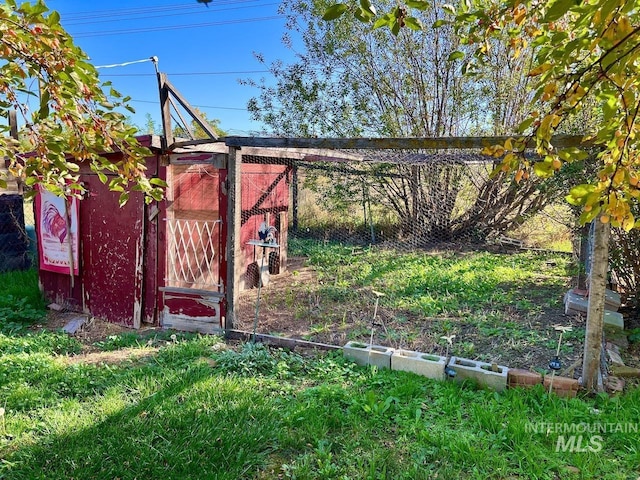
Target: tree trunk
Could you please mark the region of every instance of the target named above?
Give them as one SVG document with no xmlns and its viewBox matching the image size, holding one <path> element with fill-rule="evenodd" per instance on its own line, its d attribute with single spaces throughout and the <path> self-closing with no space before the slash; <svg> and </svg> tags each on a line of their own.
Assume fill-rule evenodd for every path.
<svg viewBox="0 0 640 480">
<path fill-rule="evenodd" d="M 588 308 L 582 374 L 582 387 L 589 392 L 594 392 L 598 390 L 601 354 L 602 348 L 605 305 L 605 293 L 608 264 L 608 246 L 610 230 L 609 224 L 604 224 L 596 218 L 593 253 L 590 275 Z"/>
</svg>

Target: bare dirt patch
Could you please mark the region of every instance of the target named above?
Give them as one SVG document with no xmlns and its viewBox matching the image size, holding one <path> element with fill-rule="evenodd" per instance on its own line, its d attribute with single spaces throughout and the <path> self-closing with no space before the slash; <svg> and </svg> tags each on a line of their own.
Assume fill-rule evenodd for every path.
<svg viewBox="0 0 640 480">
<path fill-rule="evenodd" d="M 566 290 L 550 291 L 540 288 L 539 306 L 532 311 L 516 306 L 509 307 L 498 320 L 487 313 L 487 318 L 480 318 L 476 315 L 435 318 L 421 316 L 410 312 L 378 306 L 377 311 L 375 305 L 376 294 L 369 288 L 354 288 L 348 298 L 333 298 L 329 295 L 320 295 L 320 283 L 313 269 L 305 265 L 305 258 L 290 258 L 287 271 L 271 277 L 270 283 L 261 289 L 261 293 L 257 333 L 296 338 L 337 345 L 343 345 L 351 340 L 444 355 L 451 354 L 513 367 L 547 371 L 550 360 L 555 356 L 560 332 L 553 328 L 558 325 L 573 327 L 573 331 L 564 335 L 559 357 L 564 369 L 581 359 L 585 320 L 582 316 L 565 316 L 562 304 L 562 296 Z M 241 293 L 237 329 L 252 331 L 255 318 L 257 292 L 255 288 Z M 442 337 L 455 335 L 450 346 Z M 568 375 L 579 375 L 579 366 Z"/>
<path fill-rule="evenodd" d="M 64 363 L 69 365 L 74 364 L 85 364 L 96 365 L 107 364 L 114 365 L 129 362 L 134 363 L 150 357 L 157 352 L 157 348 L 148 347 L 143 349 L 137 348 L 126 348 L 118 350 L 104 352 L 98 351 L 83 353 L 78 355 L 62 357 Z"/>
</svg>

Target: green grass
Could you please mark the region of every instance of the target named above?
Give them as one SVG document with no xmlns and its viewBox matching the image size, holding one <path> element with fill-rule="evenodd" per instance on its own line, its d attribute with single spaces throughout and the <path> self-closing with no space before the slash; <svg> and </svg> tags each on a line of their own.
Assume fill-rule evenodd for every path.
<svg viewBox="0 0 640 480">
<path fill-rule="evenodd" d="M 0 336 L 0 391 L 4 413 L 0 418 L 0 478 L 13 479 L 123 478 L 204 479 L 329 478 L 388 479 L 635 478 L 640 458 L 636 432 L 603 433 L 602 452 L 556 452 L 557 433 L 531 432 L 531 425 L 563 423 L 635 424 L 640 416 L 640 390 L 635 389 L 620 397 L 566 400 L 547 395 L 540 389 L 499 394 L 445 382 L 437 382 L 403 372 L 380 371 L 355 366 L 335 354 L 309 358 L 248 343 L 237 352 L 225 349 L 216 337 L 194 337 L 167 342 L 152 355 L 137 362 L 92 365 L 70 364 L 46 334 L 27 337 Z"/>
<path fill-rule="evenodd" d="M 452 253 L 431 254 L 420 252 L 406 253 L 376 248 L 363 249 L 357 255 L 353 255 L 353 247 L 334 243 L 324 244 L 306 240 L 291 240 L 291 254 L 308 256 L 309 262 L 318 272 L 318 280 L 322 285 L 320 293 L 323 297 L 338 301 L 352 296 L 354 289 L 367 287 L 385 293 L 380 304 L 390 308 L 398 308 L 428 316 L 456 315 L 462 313 L 480 313 L 489 309 L 515 305 L 522 309 L 532 309 L 535 301 L 527 296 L 527 287 L 543 277 L 546 288 L 562 285 L 565 281 L 570 260 L 567 255 L 526 252 L 517 254 L 501 255 L 486 252 Z"/>
<path fill-rule="evenodd" d="M 37 270 L 31 270 L 0 273 L 0 332 L 8 332 L 24 330 L 25 328 L 43 318 L 46 313 L 44 299 L 38 288 L 38 281 Z"/>
</svg>

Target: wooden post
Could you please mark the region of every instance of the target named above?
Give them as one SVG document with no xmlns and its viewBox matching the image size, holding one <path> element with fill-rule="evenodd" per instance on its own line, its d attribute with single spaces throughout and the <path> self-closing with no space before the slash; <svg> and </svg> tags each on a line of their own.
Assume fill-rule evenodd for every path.
<svg viewBox="0 0 640 480">
<path fill-rule="evenodd" d="M 590 272 L 588 308 L 582 372 L 582 387 L 589 392 L 597 391 L 599 383 L 600 364 L 603 336 L 605 305 L 605 294 L 608 265 L 608 246 L 610 230 L 609 224 L 603 224 L 598 217 L 595 221 L 595 227 L 593 255 Z"/>
<path fill-rule="evenodd" d="M 165 73 L 158 72 L 157 75 L 159 90 L 162 124 L 163 124 L 163 142 L 162 149 L 163 153 L 166 153 L 168 147 L 174 143 L 171 121 L 171 113 L 170 106 L 171 108 L 169 93 L 168 89 L 166 85 L 167 80 Z"/>
<path fill-rule="evenodd" d="M 298 187 L 298 169 L 297 165 L 294 165 L 292 175 L 292 224 L 292 228 L 295 233 L 297 233 L 299 228 L 298 219 L 299 196 Z"/>
<path fill-rule="evenodd" d="M 586 267 L 589 254 L 589 243 L 588 238 L 590 229 L 588 224 L 579 228 L 578 232 L 579 238 L 578 267 L 579 271 L 578 272 L 577 288 L 583 290 L 587 290 L 587 282 L 588 272 L 586 271 Z"/>
<path fill-rule="evenodd" d="M 234 328 L 239 295 L 242 264 L 241 233 L 241 175 L 242 155 L 239 148 L 230 146 L 228 157 L 228 173 L 227 177 L 228 187 L 227 222 L 227 237 L 226 254 L 227 258 L 226 287 L 225 295 L 227 304 L 224 329 L 229 330 Z"/>
<path fill-rule="evenodd" d="M 280 266 L 279 267 L 279 272 L 282 273 L 286 271 L 287 265 L 288 236 L 288 216 L 287 212 L 280 212 L 277 216 L 277 223 L 276 227 L 278 231 L 278 242 L 280 246 L 279 253 Z"/>
</svg>

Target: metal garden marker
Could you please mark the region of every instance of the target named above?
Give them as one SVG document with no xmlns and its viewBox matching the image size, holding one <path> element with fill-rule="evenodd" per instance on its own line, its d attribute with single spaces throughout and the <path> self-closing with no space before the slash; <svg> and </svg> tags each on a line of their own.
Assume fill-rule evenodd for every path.
<svg viewBox="0 0 640 480">
<path fill-rule="evenodd" d="M 376 319 L 379 302 L 380 297 L 385 296 L 385 294 L 374 290 L 372 290 L 372 292 L 375 296 L 376 297 L 373 317 L 371 323 L 371 330 L 369 348 L 369 358 L 371 354 L 371 348 L 373 344 L 373 339 L 375 328 L 375 321 Z"/>
<path fill-rule="evenodd" d="M 560 331 L 560 336 L 559 338 L 555 356 L 549 363 L 549 367 L 552 371 L 551 378 L 549 385 L 549 394 L 552 390 L 554 377 L 556 372 L 561 369 L 561 363 L 559 359 L 559 355 L 563 334 L 572 330 L 571 326 L 554 325 L 554 329 L 557 331 Z"/>
</svg>

